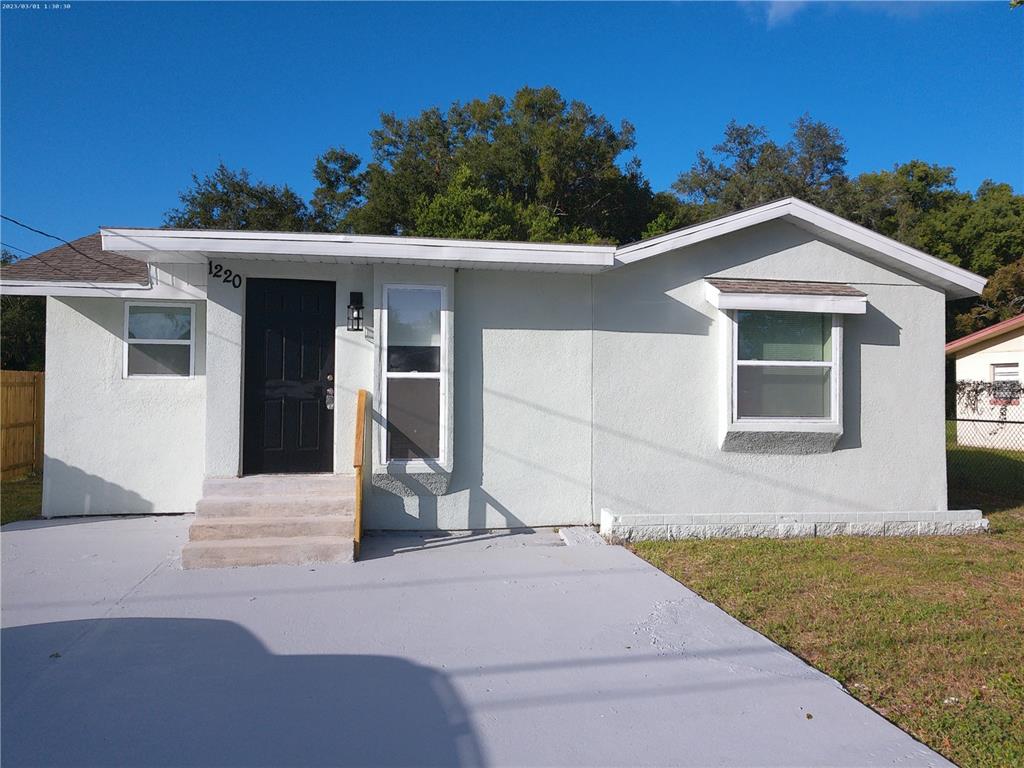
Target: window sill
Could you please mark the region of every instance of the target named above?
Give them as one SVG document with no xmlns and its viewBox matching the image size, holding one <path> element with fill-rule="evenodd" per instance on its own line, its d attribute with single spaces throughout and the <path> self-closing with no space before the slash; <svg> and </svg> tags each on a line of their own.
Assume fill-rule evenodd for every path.
<svg viewBox="0 0 1024 768">
<path fill-rule="evenodd" d="M 764 454 L 808 454 L 832 452 L 843 432 L 842 424 L 831 421 L 767 419 L 734 422 L 728 425 L 720 447 L 722 451 Z"/>
<path fill-rule="evenodd" d="M 420 460 L 411 461 L 392 461 L 374 466 L 371 481 L 374 487 L 396 495 L 405 497 L 428 496 L 438 496 L 446 494 L 450 486 L 451 476 L 451 467 L 440 463 Z"/>
</svg>

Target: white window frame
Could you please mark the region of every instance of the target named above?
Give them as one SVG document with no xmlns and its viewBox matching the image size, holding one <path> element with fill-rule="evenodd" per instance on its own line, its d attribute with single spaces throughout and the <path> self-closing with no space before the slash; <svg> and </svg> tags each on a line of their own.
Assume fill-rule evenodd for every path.
<svg viewBox="0 0 1024 768">
<path fill-rule="evenodd" d="M 991 363 L 991 379 L 993 383 L 1000 381 L 1020 381 L 1020 365 L 1015 362 L 1011 362 L 1007 363 Z M 997 375 L 997 370 L 1008 370 L 1013 369 L 1017 375 L 1012 379 L 1000 379 Z"/>
<path fill-rule="evenodd" d="M 730 395 L 729 418 L 730 429 L 746 431 L 816 431 L 829 432 L 842 431 L 842 378 L 843 338 L 842 313 L 814 312 L 810 314 L 831 316 L 831 361 L 796 361 L 740 360 L 738 356 L 738 311 L 760 312 L 789 310 L 736 309 L 728 313 L 731 323 L 731 335 L 729 369 L 730 373 Z M 739 366 L 824 368 L 830 370 L 830 418 L 806 417 L 739 417 L 738 412 L 738 370 Z"/>
<path fill-rule="evenodd" d="M 1004 394 L 999 391 L 998 386 L 1001 383 L 1021 383 L 1021 367 L 1019 363 L 1015 362 L 990 363 L 990 373 L 992 388 L 992 398 L 994 403 L 1008 403 L 1020 399 L 1014 394 Z M 999 378 L 996 373 L 1001 370 L 1007 371 L 1012 370 L 1015 374 L 1015 378 Z M 1015 393 L 1017 391 L 1010 387 L 1011 391 Z"/>
<path fill-rule="evenodd" d="M 123 330 L 123 378 L 127 379 L 168 380 L 179 380 L 195 378 L 195 348 L 196 330 L 195 323 L 196 307 L 194 303 L 186 302 L 126 301 L 124 307 Z M 190 336 L 188 340 L 147 339 L 129 339 L 129 320 L 131 307 L 161 307 L 175 309 L 188 308 L 190 312 Z M 147 345 L 147 344 L 170 345 L 189 345 L 189 375 L 155 374 L 129 374 L 128 364 L 129 350 L 129 345 Z"/>
<path fill-rule="evenodd" d="M 382 423 L 379 456 L 382 465 L 399 468 L 407 472 L 426 471 L 432 472 L 448 464 L 449 427 L 448 418 L 450 410 L 448 401 L 449 391 L 449 313 L 447 309 L 447 287 L 435 284 L 404 284 L 386 284 L 382 286 L 381 337 L 379 358 L 381 389 L 380 395 Z M 436 372 L 391 372 L 387 371 L 389 338 L 388 321 L 391 290 L 429 290 L 438 292 L 440 296 L 440 370 Z M 439 456 L 435 459 L 389 459 L 388 454 L 388 381 L 397 378 L 437 379 L 439 383 Z"/>
</svg>

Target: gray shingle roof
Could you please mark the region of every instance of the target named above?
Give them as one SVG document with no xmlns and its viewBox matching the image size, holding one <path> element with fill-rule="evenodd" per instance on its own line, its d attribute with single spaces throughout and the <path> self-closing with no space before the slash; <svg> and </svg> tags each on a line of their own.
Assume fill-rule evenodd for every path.
<svg viewBox="0 0 1024 768">
<path fill-rule="evenodd" d="M 705 278 L 707 282 L 723 293 L 740 294 L 774 294 L 797 295 L 845 296 L 865 297 L 867 294 L 847 284 L 822 282 L 756 279 Z"/>
<path fill-rule="evenodd" d="M 101 234 L 96 233 L 56 247 L 0 268 L 0 278 L 6 281 L 33 281 L 148 284 L 149 280 L 147 263 L 102 250 Z"/>
</svg>

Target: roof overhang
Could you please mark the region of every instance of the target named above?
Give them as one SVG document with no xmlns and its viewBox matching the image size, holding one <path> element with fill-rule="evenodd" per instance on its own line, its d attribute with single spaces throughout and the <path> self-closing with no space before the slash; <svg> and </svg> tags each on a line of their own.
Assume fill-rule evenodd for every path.
<svg viewBox="0 0 1024 768">
<path fill-rule="evenodd" d="M 713 306 L 721 310 L 757 310 L 846 314 L 865 314 L 867 306 L 867 295 L 849 286 L 837 285 L 830 291 L 826 284 L 782 282 L 775 286 L 767 285 L 775 281 L 735 281 L 745 283 L 744 290 L 730 290 L 729 283 L 734 281 L 723 279 L 704 278 L 705 299 Z M 757 290 L 757 283 L 765 284 L 762 290 Z M 779 289 L 786 287 L 794 289 L 789 291 Z"/>
<path fill-rule="evenodd" d="M 596 273 L 614 265 L 615 247 L 536 243 L 525 243 L 338 234 L 248 232 L 243 231 L 101 228 L 103 249 L 148 262 L 201 263 L 213 258 L 261 261 L 278 261 L 317 264 L 353 264 L 384 263 L 429 266 L 557 272 Z"/>
<path fill-rule="evenodd" d="M 1024 334 L 1024 313 L 981 330 L 947 343 L 944 349 L 946 355 L 957 353 L 983 343 L 993 341 L 1009 333 L 1020 330 Z"/>
<path fill-rule="evenodd" d="M 950 300 L 979 295 L 987 282 L 985 278 L 865 228 L 833 214 L 794 198 L 787 198 L 699 224 L 654 238 L 618 248 L 615 261 L 624 265 L 686 247 L 770 221 L 781 220 L 799 227 L 822 239 L 887 267 L 904 273 L 925 284 L 943 290 Z"/>
</svg>

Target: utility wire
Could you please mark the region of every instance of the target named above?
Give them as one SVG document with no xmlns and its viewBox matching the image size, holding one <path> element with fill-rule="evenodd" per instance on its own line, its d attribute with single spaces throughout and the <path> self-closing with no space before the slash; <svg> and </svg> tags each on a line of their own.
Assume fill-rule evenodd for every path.
<svg viewBox="0 0 1024 768">
<path fill-rule="evenodd" d="M 19 247 L 10 244 L 5 242 L 0 242 L 0 246 L 13 250 L 19 251 L 29 256 L 33 255 L 31 252 Z"/>
<path fill-rule="evenodd" d="M 0 218 L 25 229 L 41 235 L 61 242 L 83 257 L 125 273 L 132 274 L 129 270 L 123 268 L 104 260 L 98 259 L 85 253 L 72 243 L 64 238 L 60 237 L 30 226 L 13 218 L 6 215 L 0 214 Z"/>
</svg>

